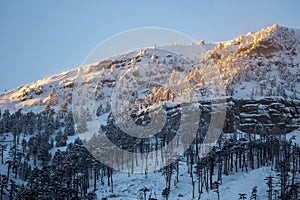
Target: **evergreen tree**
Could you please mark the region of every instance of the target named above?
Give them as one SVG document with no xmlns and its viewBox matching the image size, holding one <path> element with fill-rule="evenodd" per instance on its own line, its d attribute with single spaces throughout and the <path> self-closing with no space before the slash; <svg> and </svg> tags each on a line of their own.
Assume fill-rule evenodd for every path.
<svg viewBox="0 0 300 200">
<path fill-rule="evenodd" d="M 0 175 L 0 193 L 1 191 L 0 196 L 0 200 L 4 199 L 3 198 L 3 194 L 4 196 L 6 189 L 7 191 L 8 185 L 8 180 L 6 175 Z"/>
<path fill-rule="evenodd" d="M 56 143 L 56 147 L 66 146 L 67 144 L 66 140 L 67 142 L 67 136 L 61 132 L 60 132 L 56 135 L 55 139 Z"/>
<path fill-rule="evenodd" d="M 10 114 L 9 110 L 5 109 L 7 110 L 4 110 L 3 117 L 3 128 L 4 132 L 10 132 L 11 128 L 11 123 Z"/>
<path fill-rule="evenodd" d="M 55 119 L 55 123 L 54 124 L 55 130 L 58 130 L 61 126 L 61 125 L 58 115 L 57 115 Z"/>
<path fill-rule="evenodd" d="M 75 134 L 74 123 L 74 121 L 73 116 L 71 112 L 69 112 L 65 119 L 66 126 L 64 132 L 66 136 L 70 136 Z"/>
</svg>

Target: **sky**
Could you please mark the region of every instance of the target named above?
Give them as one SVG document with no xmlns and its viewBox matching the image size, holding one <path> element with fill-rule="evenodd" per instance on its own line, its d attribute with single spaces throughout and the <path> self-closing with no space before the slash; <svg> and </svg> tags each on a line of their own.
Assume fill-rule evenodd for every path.
<svg viewBox="0 0 300 200">
<path fill-rule="evenodd" d="M 125 1 L 75 0 L 53 0 L 49 1 L 31 0 L 24 1 L 8 0 L 0 0 L 0 93 L 17 87 L 23 84 L 30 83 L 40 79 L 81 65 L 92 49 L 111 36 L 127 30 L 145 27 L 160 27 L 175 30 L 185 34 L 197 41 L 202 40 L 209 42 L 214 42 L 227 40 L 250 31 L 256 31 L 276 23 L 281 25 L 300 29 L 300 1 L 296 0 L 287 1 L 274 0 L 266 1 L 262 0 L 242 1 L 221 0 L 217 1 L 211 0 L 177 1 L 179 0 L 165 1 L 154 0 L 150 1 L 134 0 Z"/>
</svg>

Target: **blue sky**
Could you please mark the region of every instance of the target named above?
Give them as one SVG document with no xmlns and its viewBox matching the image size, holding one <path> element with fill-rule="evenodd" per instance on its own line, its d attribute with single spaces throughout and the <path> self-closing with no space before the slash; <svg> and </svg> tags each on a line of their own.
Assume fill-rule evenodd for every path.
<svg viewBox="0 0 300 200">
<path fill-rule="evenodd" d="M 197 40 L 214 41 L 228 40 L 240 34 L 258 30 L 276 23 L 290 27 L 300 28 L 300 1 L 281 1 L 277 0 L 267 1 L 220 1 L 179 1 L 175 0 L 169 1 L 160 1 L 156 0 L 148 1 L 117 1 L 75 0 L 29 1 L 0 0 L 0 76 L 1 82 L 0 93 L 7 89 L 12 89 L 22 84 L 29 83 L 50 75 L 53 75 L 80 65 L 91 50 L 102 41 L 114 34 L 134 28 L 147 27 L 162 27 L 177 30 Z"/>
</svg>

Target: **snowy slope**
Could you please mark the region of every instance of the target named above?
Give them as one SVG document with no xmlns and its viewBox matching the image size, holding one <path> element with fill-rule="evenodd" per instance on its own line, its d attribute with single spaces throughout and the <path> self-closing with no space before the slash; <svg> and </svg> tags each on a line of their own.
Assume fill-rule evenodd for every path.
<svg viewBox="0 0 300 200">
<path fill-rule="evenodd" d="M 109 197 L 109 199 L 120 200 L 135 200 L 142 196 L 140 189 L 147 188 L 151 191 L 146 193 L 148 198 L 150 196 L 162 200 L 165 198 L 161 195 L 161 189 L 165 187 L 165 179 L 161 173 L 149 173 L 147 177 L 143 174 L 137 174 L 128 176 L 126 173 L 116 172 L 114 184 L 114 195 L 110 195 L 110 188 L 103 188 L 97 192 L 97 196 L 102 197 Z M 253 186 L 256 186 L 260 199 L 267 199 L 267 185 L 264 179 L 268 176 L 272 176 L 276 177 L 276 172 L 272 171 L 271 167 L 261 167 L 261 168 L 246 172 L 240 172 L 224 177 L 223 182 L 219 189 L 221 199 L 229 200 L 238 199 L 240 193 L 246 193 L 248 198 L 250 198 Z M 176 200 L 183 200 L 192 199 L 192 190 L 191 179 L 189 176 L 185 165 L 181 162 L 181 167 L 182 167 L 179 178 L 179 182 L 175 185 L 172 183 L 171 191 L 169 199 Z M 208 192 L 204 191 L 201 195 L 201 199 L 208 200 L 217 199 L 217 193 L 212 190 Z M 195 199 L 198 199 L 199 195 L 196 188 Z"/>
<path fill-rule="evenodd" d="M 85 86 L 93 102 L 91 110 L 95 115 L 98 105 L 102 107 L 99 118 L 104 125 L 111 107 L 112 94 L 115 86 L 124 78 L 126 73 L 135 67 L 146 66 L 146 72 L 141 79 L 145 83 L 150 79 L 159 80 L 165 72 L 168 85 L 161 85 L 158 80 L 151 85 L 145 84 L 137 89 L 137 100 L 130 104 L 130 109 L 139 110 L 155 109 L 166 102 L 166 92 L 171 93 L 171 99 L 175 102 L 206 99 L 213 97 L 214 93 L 218 93 L 217 97 L 222 97 L 222 90 L 226 90 L 226 95 L 239 99 L 262 99 L 268 97 L 295 99 L 300 99 L 300 30 L 274 25 L 258 32 L 241 35 L 231 40 L 213 44 L 174 45 L 136 51 L 114 56 L 86 66 L 75 69 L 28 84 L 21 86 L 16 89 L 0 94 L 0 110 L 8 109 L 13 112 L 21 109 L 26 112 L 31 110 L 37 113 L 42 111 L 47 107 L 55 109 L 60 114 L 72 109 L 72 104 L 75 111 L 86 103 L 80 102 L 76 95 L 81 88 L 82 82 L 80 78 L 84 79 Z M 157 69 L 147 68 L 147 65 L 158 65 Z M 125 100 L 121 104 L 126 107 Z M 163 72 L 158 69 L 164 68 Z M 150 99 L 159 99 L 154 101 Z"/>
<path fill-rule="evenodd" d="M 240 36 L 234 39 L 216 44 L 186 45 L 179 45 L 167 46 L 156 49 L 146 49 L 142 51 L 135 51 L 105 59 L 99 62 L 83 67 L 87 72 L 91 72 L 91 77 L 99 75 L 103 85 L 95 84 L 95 93 L 107 95 L 107 93 L 111 93 L 111 89 L 125 71 L 134 63 L 136 65 L 146 64 L 153 61 L 153 55 L 157 55 L 155 62 L 164 62 L 171 67 L 183 67 L 184 75 L 182 82 L 191 80 L 196 81 L 188 87 L 197 88 L 202 88 L 209 87 L 210 82 L 214 82 L 215 79 L 207 80 L 209 76 L 207 74 L 210 70 L 215 71 L 211 76 L 220 76 L 224 82 L 219 85 L 226 89 L 226 94 L 238 98 L 260 98 L 272 96 L 281 96 L 291 98 L 300 98 L 300 45 L 299 41 L 300 35 L 300 30 L 282 27 L 275 25 L 254 33 L 248 33 Z M 69 71 L 28 84 L 21 86 L 16 89 L 6 92 L 0 95 L 0 109 L 18 110 L 19 109 L 40 111 L 48 104 L 56 110 L 60 110 L 62 103 L 69 102 L 74 88 L 77 76 L 78 69 L 74 69 Z M 169 63 L 172 58 L 169 54 L 173 54 L 174 58 L 174 53 L 188 60 L 193 67 L 190 73 L 191 66 L 187 67 L 182 60 L 178 60 L 178 66 Z M 50 93 L 55 91 L 58 102 L 54 103 L 50 102 Z"/>
<path fill-rule="evenodd" d="M 299 80 L 300 68 L 300 53 L 299 30 L 274 25 L 258 32 L 241 35 L 234 39 L 218 44 L 216 48 L 208 52 L 204 63 L 211 62 L 222 72 L 222 76 L 228 95 L 238 98 L 251 99 L 273 96 L 281 96 L 294 99 L 299 98 L 300 90 Z"/>
<path fill-rule="evenodd" d="M 172 91 L 176 96 L 171 103 L 178 103 L 195 98 L 198 100 L 210 98 L 211 94 L 216 91 L 212 90 L 215 83 L 226 90 L 226 95 L 238 99 L 262 99 L 268 97 L 276 97 L 294 99 L 300 99 L 300 30 L 287 28 L 275 25 L 254 33 L 248 33 L 231 40 L 216 44 L 186 45 L 176 45 L 152 49 L 146 49 L 135 51 L 105 59 L 101 61 L 40 80 L 34 83 L 24 85 L 0 95 L 0 110 L 8 109 L 13 112 L 18 110 L 40 112 L 47 107 L 53 108 L 59 113 L 82 107 L 86 110 L 86 102 L 82 102 L 77 96 L 82 82 L 86 83 L 83 87 L 92 97 L 93 102 L 91 111 L 95 114 L 98 105 L 102 105 L 98 116 L 93 119 L 105 126 L 111 110 L 112 94 L 117 83 L 124 78 L 127 72 L 134 67 L 152 65 L 164 66 L 170 81 L 173 85 Z M 114 194 L 108 199 L 137 199 L 140 194 L 139 190 L 145 187 L 149 188 L 152 195 L 162 200 L 161 192 L 165 182 L 162 173 L 149 173 L 146 179 L 144 174 L 135 174 L 128 177 L 128 173 L 114 172 Z M 246 193 L 249 198 L 253 186 L 257 186 L 260 199 L 267 199 L 265 180 L 262 180 L 267 176 L 276 174 L 270 167 L 263 167 L 247 172 L 241 172 L 224 177 L 220 190 L 222 199 L 237 199 L 239 193 Z M 156 82 L 152 84 L 145 84 L 137 90 L 129 109 L 138 113 L 148 109 L 153 110 L 169 101 L 165 95 L 169 88 Z M 173 183 L 169 199 L 192 199 L 191 179 L 188 175 L 186 166 L 182 160 L 180 170 L 180 181 L 175 187 Z M 145 68 L 151 75 L 147 74 L 142 81 L 146 82 L 149 77 L 160 79 L 163 73 L 158 73 L 154 70 Z M 111 195 L 109 187 L 99 185 L 98 196 L 107 196 Z M 201 199 L 217 199 L 217 194 L 211 190 L 210 193 L 201 193 Z M 295 135 L 295 142 L 300 143 L 298 130 L 291 133 L 286 137 L 291 138 Z M 148 98 L 153 99 L 159 96 L 163 98 L 151 102 Z M 59 148 L 51 149 L 52 155 Z M 76 136 L 71 136 L 68 141 L 74 140 Z M 161 88 L 155 91 L 154 87 Z M 123 105 L 127 102 L 119 102 Z M 199 193 L 195 192 L 196 198 Z M 59 149 L 64 150 L 64 146 Z"/>
<path fill-rule="evenodd" d="M 165 198 L 161 195 L 161 191 L 165 186 L 165 176 L 160 172 L 155 173 L 151 172 L 146 175 L 144 174 L 130 174 L 116 171 L 114 175 L 115 178 L 114 183 L 114 194 L 111 193 L 111 187 L 103 187 L 98 191 L 97 192 L 97 197 L 109 197 L 109 199 L 120 200 L 135 200 L 140 198 L 143 194 L 142 189 L 145 188 L 150 189 L 147 193 L 147 197 L 153 197 L 162 200 Z M 220 194 L 220 199 L 230 200 L 235 199 L 239 199 L 239 194 L 245 193 L 247 198 L 250 199 L 251 194 L 253 187 L 257 187 L 257 192 L 259 199 L 268 199 L 267 189 L 268 189 L 266 177 L 270 176 L 274 176 L 274 190 L 280 191 L 280 179 L 277 172 L 275 171 L 274 166 L 265 166 L 260 168 L 247 171 L 249 172 L 241 171 L 236 173 L 232 173 L 227 176 L 223 176 L 222 183 L 219 188 Z M 180 200 L 192 199 L 192 189 L 191 178 L 189 175 L 187 167 L 184 160 L 179 161 L 179 182 L 176 183 L 175 178 L 176 174 L 174 173 L 172 177 L 171 191 L 169 199 Z M 209 190 L 209 192 L 204 191 L 203 193 L 199 194 L 197 188 L 197 183 L 195 183 L 195 200 L 199 197 L 205 200 L 218 199 L 217 194 L 214 190 Z M 296 130 L 286 135 L 287 140 L 292 139 L 293 143 L 300 145 L 300 130 Z M 213 177 L 214 181 L 218 179 L 216 173 Z M 253 136 L 257 139 L 261 136 L 258 135 Z M 283 134 L 277 137 L 285 137 Z M 298 177 L 296 181 L 300 181 L 300 177 Z M 276 194 L 278 197 L 279 193 Z"/>
<path fill-rule="evenodd" d="M 74 81 L 77 75 L 77 68 L 69 71 L 63 72 L 60 74 L 42 79 L 30 84 L 26 84 L 19 87 L 15 89 L 1 94 L 0 97 L 0 110 L 7 109 L 13 111 L 17 111 L 18 109 L 22 109 L 26 111 L 31 111 L 39 112 L 44 109 L 46 105 L 55 106 L 58 111 L 60 109 L 59 105 L 64 102 L 71 102 L 72 89 Z M 57 94 L 53 94 L 59 102 L 53 102 L 51 105 L 50 98 L 50 94 L 53 90 Z"/>
<path fill-rule="evenodd" d="M 200 56 L 209 49 L 210 49 L 215 45 L 204 45 L 183 45 L 167 46 L 157 49 L 149 49 L 131 52 L 105 59 L 99 62 L 68 71 L 64 72 L 60 74 L 42 79 L 30 84 L 26 84 L 14 89 L 1 94 L 0 95 L 0 109 L 8 109 L 14 111 L 21 109 L 25 111 L 33 110 L 33 111 L 38 112 L 44 109 L 48 105 L 56 110 L 60 110 L 60 104 L 64 102 L 70 103 L 73 90 L 76 86 L 76 80 L 78 77 L 78 69 L 84 69 L 84 71 L 90 73 L 87 78 L 88 82 L 90 77 L 100 76 L 102 82 L 103 89 L 98 88 L 97 82 L 95 82 L 95 92 L 102 93 L 111 93 L 111 91 L 105 91 L 114 88 L 107 82 L 117 82 L 124 71 L 131 67 L 133 62 L 135 63 L 144 65 L 155 60 L 155 62 L 166 62 L 166 65 L 170 65 L 168 63 L 176 53 L 184 54 L 186 56 L 195 56 L 192 58 L 187 58 L 191 60 L 196 59 L 196 55 Z M 54 103 L 50 103 L 51 92 L 55 91 L 55 96 L 58 101 Z M 186 68 L 185 63 L 188 62 L 178 59 L 178 67 Z M 154 54 L 157 58 L 153 58 Z"/>
<path fill-rule="evenodd" d="M 295 37 L 299 40 L 297 41 L 300 41 L 300 29 L 293 29 L 295 33 Z"/>
</svg>

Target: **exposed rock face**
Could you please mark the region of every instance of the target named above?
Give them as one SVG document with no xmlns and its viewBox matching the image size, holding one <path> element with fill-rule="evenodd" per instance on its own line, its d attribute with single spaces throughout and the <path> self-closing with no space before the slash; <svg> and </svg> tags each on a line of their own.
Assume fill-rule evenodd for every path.
<svg viewBox="0 0 300 200">
<path fill-rule="evenodd" d="M 258 100 L 245 100 L 229 98 L 226 103 L 226 116 L 223 129 L 224 133 L 232 133 L 239 130 L 246 133 L 267 134 L 274 134 L 287 133 L 300 127 L 300 101 L 296 100 L 276 99 L 267 98 Z M 168 119 L 164 128 L 158 134 L 159 138 L 163 138 L 167 135 L 172 138 L 180 125 L 180 118 L 181 116 L 180 105 L 176 105 L 169 107 L 165 107 L 168 117 Z M 211 123 L 211 102 L 201 102 L 199 107 L 201 118 L 200 116 L 199 129 L 200 135 L 205 135 L 208 127 Z M 136 118 L 137 124 L 142 124 L 148 120 L 146 113 L 140 113 Z M 111 129 L 107 129 L 107 134 L 114 137 L 119 134 L 125 134 L 121 130 Z M 115 127 L 114 123 L 109 123 L 109 127 Z M 217 116 L 219 111 L 216 109 L 215 111 Z"/>
<path fill-rule="evenodd" d="M 253 100 L 241 100 L 229 99 L 227 105 L 227 112 L 226 119 L 224 127 L 224 132 L 233 132 L 238 129 L 247 133 L 259 133 L 259 134 L 272 132 L 273 133 L 289 132 L 300 127 L 300 120 L 299 116 L 300 110 L 300 102 L 297 100 L 293 100 L 277 99 L 265 98 L 267 99 Z"/>
</svg>

